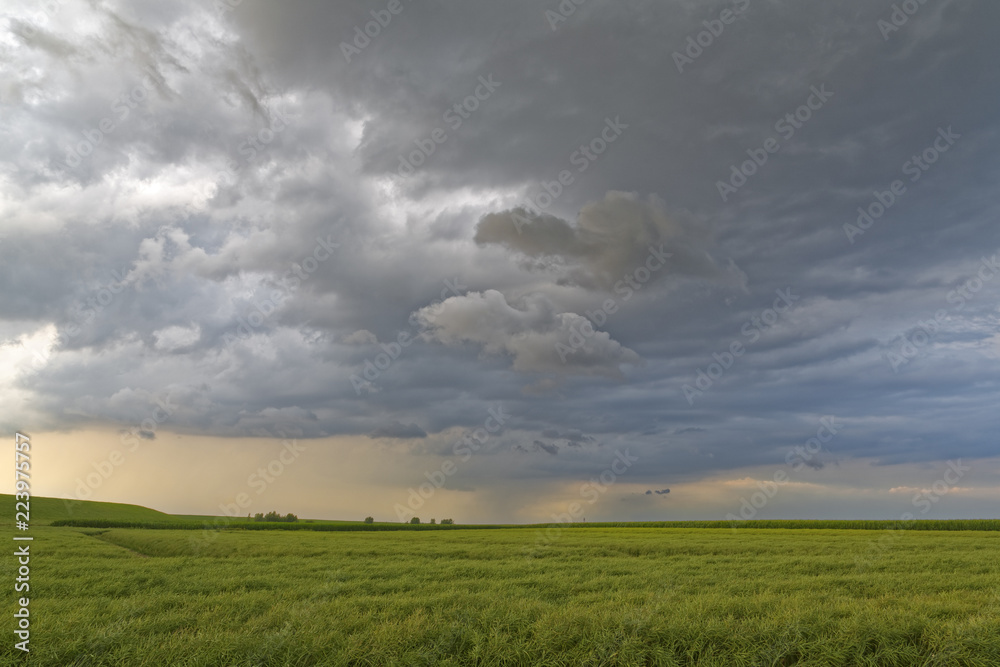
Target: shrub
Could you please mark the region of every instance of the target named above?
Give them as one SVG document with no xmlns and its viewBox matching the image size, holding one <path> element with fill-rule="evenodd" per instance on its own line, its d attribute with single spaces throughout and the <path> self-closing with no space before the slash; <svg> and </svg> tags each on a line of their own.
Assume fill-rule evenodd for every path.
<svg viewBox="0 0 1000 667">
<path fill-rule="evenodd" d="M 412 524 L 420 524 L 420 519 L 417 517 L 413 517 L 410 521 L 409 523 Z"/>
<path fill-rule="evenodd" d="M 375 523 L 374 522 L 374 518 L 370 516 L 369 516 L 364 519 L 364 523 L 369 524 Z"/>
<path fill-rule="evenodd" d="M 434 518 L 433 518 L 428 522 L 431 524 L 435 524 L 436 522 Z"/>
<path fill-rule="evenodd" d="M 279 522 L 294 522 L 298 520 L 298 518 L 294 513 L 289 513 L 284 516 L 274 510 L 266 514 L 258 513 L 254 515 L 254 521 Z"/>
</svg>

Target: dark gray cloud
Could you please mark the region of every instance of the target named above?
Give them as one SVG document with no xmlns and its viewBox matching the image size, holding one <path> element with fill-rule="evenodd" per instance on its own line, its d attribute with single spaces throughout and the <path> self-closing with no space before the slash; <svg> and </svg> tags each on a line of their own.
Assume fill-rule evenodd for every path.
<svg viewBox="0 0 1000 667">
<path fill-rule="evenodd" d="M 377 428 L 367 435 L 373 438 L 398 438 L 402 439 L 427 438 L 427 433 L 415 424 L 404 424 L 398 421 L 393 422 Z"/>
<path fill-rule="evenodd" d="M 591 436 L 585 434 L 577 430 L 572 429 L 565 431 L 553 428 L 542 430 L 542 436 L 549 439 L 564 440 L 569 446 L 581 446 L 584 444 L 594 443 L 596 439 Z"/>
<path fill-rule="evenodd" d="M 630 283 L 641 284 L 677 273 L 714 278 L 724 275 L 707 253 L 691 245 L 681 225 L 668 218 L 664 203 L 654 198 L 642 202 L 632 193 L 608 192 L 603 200 L 586 205 L 580 212 L 575 226 L 553 216 L 537 214 L 522 208 L 485 216 L 478 224 L 474 240 L 481 245 L 495 244 L 504 246 L 527 257 L 541 260 L 539 266 L 557 270 L 562 266 L 566 267 L 559 281 L 594 289 L 622 289 Z"/>
<path fill-rule="evenodd" d="M 370 18 L 370 4 L 246 0 L 224 11 L 194 1 L 60 4 L 50 12 L 26 1 L 8 3 L 0 65 L 0 284 L 0 359 L 5 376 L 3 428 L 139 427 L 164 400 L 172 409 L 159 428 L 224 436 L 277 434 L 406 437 L 425 443 L 451 428 L 479 428 L 489 406 L 503 403 L 511 413 L 511 441 L 488 454 L 517 461 L 481 480 L 469 469 L 462 484 L 482 488 L 528 474 L 540 480 L 584 480 L 603 469 L 599 451 L 627 444 L 643 456 L 635 481 L 649 488 L 669 474 L 673 486 L 754 466 L 779 466 L 833 414 L 844 426 L 817 457 L 796 459 L 820 476 L 858 459 L 880 466 L 995 456 L 1000 281 L 990 270 L 1000 249 L 996 195 L 1000 72 L 993 64 L 1000 7 L 988 1 L 926 3 L 895 32 L 880 27 L 893 8 L 858 0 L 836 3 L 756 2 L 697 54 L 677 58 L 729 2 L 588 2 L 553 30 L 537 2 L 411 3 L 349 60 L 342 48 Z M 400 176 L 400 158 L 424 155 L 412 174 Z M 790 289 L 798 298 L 778 313 L 775 294 Z M 560 455 L 512 457 L 513 441 L 534 452 Z M 671 256 L 656 270 L 651 249 Z"/>
<path fill-rule="evenodd" d="M 533 441 L 533 445 L 542 451 L 554 456 L 558 454 L 559 448 L 555 445 L 538 440 Z"/>
</svg>

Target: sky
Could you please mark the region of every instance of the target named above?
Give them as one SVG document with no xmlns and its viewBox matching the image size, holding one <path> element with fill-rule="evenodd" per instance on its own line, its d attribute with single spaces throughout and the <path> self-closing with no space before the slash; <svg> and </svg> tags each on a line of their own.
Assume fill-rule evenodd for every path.
<svg viewBox="0 0 1000 667">
<path fill-rule="evenodd" d="M 136 503 L 171 512 L 238 515 L 274 510 L 317 518 L 477 522 L 825 518 L 934 519 L 995 517 L 1000 496 L 1000 315 L 999 138 L 998 4 L 989 0 L 819 1 L 745 0 L 425 2 L 7 0 L 0 26 L 0 431 L 31 435 L 34 494 Z"/>
</svg>

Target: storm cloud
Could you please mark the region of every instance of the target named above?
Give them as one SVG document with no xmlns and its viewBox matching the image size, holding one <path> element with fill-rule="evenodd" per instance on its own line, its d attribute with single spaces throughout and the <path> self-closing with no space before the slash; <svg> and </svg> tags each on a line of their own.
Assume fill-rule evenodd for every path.
<svg viewBox="0 0 1000 667">
<path fill-rule="evenodd" d="M 222 460 L 236 460 L 245 440 L 295 438 L 326 443 L 308 471 L 365 470 L 367 487 L 405 490 L 422 483 L 501 404 L 510 418 L 449 479 L 447 487 L 483 517 L 545 519 L 543 510 L 607 468 L 616 447 L 628 447 L 642 461 L 620 480 L 623 518 L 704 515 L 722 518 L 757 481 L 792 468 L 793 484 L 760 516 L 841 515 L 896 518 L 908 502 L 890 488 L 925 488 L 952 458 L 978 462 L 971 481 L 935 507 L 940 514 L 986 515 L 996 486 L 1000 346 L 999 205 L 1000 71 L 994 66 L 1000 5 L 986 0 L 929 2 L 891 31 L 892 3 L 756 1 L 709 43 L 702 31 L 733 2 L 588 2 L 553 26 L 545 15 L 559 3 L 411 2 L 361 48 L 353 41 L 372 19 L 367 2 L 34 2 L 11 0 L 0 23 L 0 361 L 3 428 L 65 434 L 136 432 L 151 450 L 200 441 Z M 645 495 L 666 479 L 673 490 L 669 503 L 645 503 Z M 797 294 L 793 308 L 774 310 L 775 293 Z M 328 481 L 297 482 L 303 498 Z M 832 415 L 837 433 L 816 434 Z"/>
</svg>

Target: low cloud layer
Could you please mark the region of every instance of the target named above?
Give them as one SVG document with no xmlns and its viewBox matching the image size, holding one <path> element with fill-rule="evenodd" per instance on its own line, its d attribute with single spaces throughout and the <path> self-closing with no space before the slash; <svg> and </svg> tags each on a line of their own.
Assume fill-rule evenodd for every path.
<svg viewBox="0 0 1000 667">
<path fill-rule="evenodd" d="M 426 438 L 428 434 L 418 426 L 414 424 L 404 424 L 398 421 L 394 421 L 378 428 L 369 433 L 369 437 L 374 438 L 416 439 Z"/>
</svg>

